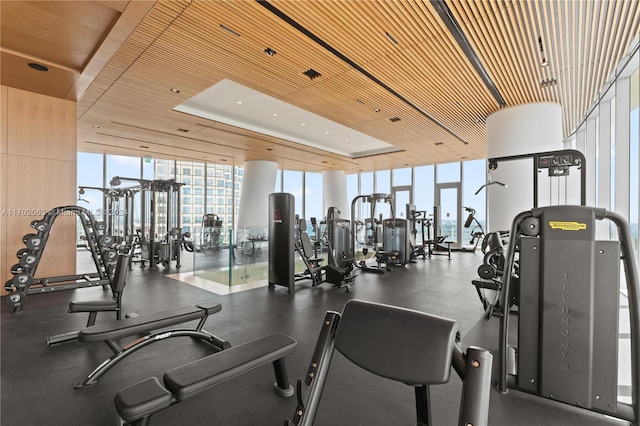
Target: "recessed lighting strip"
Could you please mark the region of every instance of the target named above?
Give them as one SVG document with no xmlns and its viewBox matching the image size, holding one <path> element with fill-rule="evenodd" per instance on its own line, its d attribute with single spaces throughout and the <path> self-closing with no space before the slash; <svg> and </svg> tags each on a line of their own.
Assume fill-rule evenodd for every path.
<svg viewBox="0 0 640 426">
<path fill-rule="evenodd" d="M 356 70 L 383 88 L 409 106 L 467 146 L 469 143 L 432 116 L 366 70 L 349 58 L 324 41 L 307 29 L 273 5 L 267 0 L 255 0 L 261 5 L 299 31 L 330 52 Z"/>
<path fill-rule="evenodd" d="M 444 0 L 430 0 L 431 4 L 435 9 L 443 21 L 478 74 L 498 104 L 502 107 L 507 105 L 497 88 L 495 84 L 484 67 L 479 58 L 471 46 L 469 41 L 451 12 Z"/>
</svg>

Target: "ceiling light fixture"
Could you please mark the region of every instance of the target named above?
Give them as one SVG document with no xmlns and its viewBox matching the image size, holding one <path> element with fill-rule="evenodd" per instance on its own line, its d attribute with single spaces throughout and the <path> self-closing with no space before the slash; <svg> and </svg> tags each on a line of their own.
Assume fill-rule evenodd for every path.
<svg viewBox="0 0 640 426">
<path fill-rule="evenodd" d="M 180 90 L 175 88 L 170 88 L 170 91 L 177 94 L 178 93 L 180 93 Z"/>
<path fill-rule="evenodd" d="M 385 32 L 386 37 L 392 42 L 397 45 L 398 43 L 397 41 L 392 35 L 387 32 Z"/>
<path fill-rule="evenodd" d="M 97 129 L 100 128 L 100 125 L 94 124 L 93 123 L 92 127 Z"/>
<path fill-rule="evenodd" d="M 30 62 L 32 63 L 28 63 L 28 66 L 33 69 L 38 71 L 47 72 L 49 68 L 44 65 L 36 63 Z"/>
<path fill-rule="evenodd" d="M 379 108 L 375 108 L 374 111 L 375 112 L 377 113 L 381 111 L 381 109 Z"/>
<path fill-rule="evenodd" d="M 541 60 L 540 65 L 542 67 L 547 67 L 549 64 L 546 58 L 545 57 L 544 51 L 542 38 L 540 36 L 538 39 L 539 48 L 541 56 Z"/>
<path fill-rule="evenodd" d="M 273 56 L 277 53 L 276 51 L 268 47 L 263 51 L 267 54 L 267 55 L 272 57 Z"/>
<path fill-rule="evenodd" d="M 222 29 L 238 37 L 242 36 L 237 32 L 226 26 L 222 24 L 219 24 Z"/>
<path fill-rule="evenodd" d="M 397 122 L 401 121 L 401 119 L 399 117 L 395 116 L 393 118 L 392 116 L 389 120 L 394 123 Z"/>
</svg>

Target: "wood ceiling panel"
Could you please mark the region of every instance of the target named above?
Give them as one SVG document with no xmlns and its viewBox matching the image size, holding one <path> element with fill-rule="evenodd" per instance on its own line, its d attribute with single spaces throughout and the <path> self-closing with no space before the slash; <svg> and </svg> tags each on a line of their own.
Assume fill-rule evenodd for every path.
<svg viewBox="0 0 640 426">
<path fill-rule="evenodd" d="M 0 4 L 2 17 L 2 47 L 27 54 L 35 58 L 39 58 L 79 72 L 83 69 L 88 60 L 99 45 L 105 34 L 118 18 L 119 12 L 113 8 L 99 2 L 85 1 L 4 1 Z"/>
<path fill-rule="evenodd" d="M 3 85 L 29 91 L 40 93 L 49 96 L 64 98 L 73 85 L 79 74 L 70 70 L 52 67 L 46 72 L 36 70 L 29 67 L 30 59 L 3 51 L 0 54 L 0 61 L 2 66 L 0 82 Z"/>
<path fill-rule="evenodd" d="M 181 1 L 147 2 L 2 2 L 2 84 L 56 95 L 81 96 L 78 102 L 79 149 L 125 152 L 151 152 L 163 158 L 215 159 L 238 165 L 249 159 L 272 159 L 287 169 L 317 171 L 339 167 L 349 172 L 445 162 L 484 157 L 486 135 L 483 121 L 500 106 L 430 1 L 303 1 L 273 0 L 266 4 L 253 1 Z M 640 7 L 637 1 L 474 0 L 445 2 L 507 107 L 533 102 L 559 102 L 562 106 L 565 135 L 569 135 L 583 118 L 632 40 L 639 35 Z M 402 148 L 404 152 L 353 160 L 255 133 L 176 112 L 172 108 L 223 79 L 229 79 Z M 17 79 L 25 64 L 11 57 L 18 42 L 39 52 L 13 56 L 44 55 L 46 43 L 57 43 L 54 54 L 67 50 L 69 57 L 48 59 L 67 72 L 44 82 L 38 77 Z M 274 7 L 315 36 L 315 41 L 268 8 Z M 102 41 L 113 47 L 92 63 L 87 62 Z M 311 67 L 323 74 L 313 81 L 301 73 Z M 55 33 L 68 35 L 70 41 L 47 39 Z M 91 63 L 91 72 L 77 77 L 87 63 Z M 267 46 L 278 53 L 270 57 L 263 52 Z M 542 87 L 541 82 L 554 79 L 557 83 Z M 394 123 L 388 120 L 395 115 L 402 120 Z M 547 67 L 540 66 L 543 58 L 549 62 Z M 85 26 L 76 23 L 80 15 Z"/>
</svg>

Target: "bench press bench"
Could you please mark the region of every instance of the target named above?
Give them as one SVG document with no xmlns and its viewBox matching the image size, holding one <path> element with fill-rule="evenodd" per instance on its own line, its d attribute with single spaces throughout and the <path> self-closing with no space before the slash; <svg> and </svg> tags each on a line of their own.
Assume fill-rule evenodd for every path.
<svg viewBox="0 0 640 426">
<path fill-rule="evenodd" d="M 150 344 L 172 337 L 178 337 L 182 336 L 198 338 L 212 344 L 218 352 L 231 347 L 230 343 L 215 336 L 202 329 L 208 316 L 221 311 L 221 304 L 214 301 L 208 301 L 193 305 L 155 313 L 104 322 L 86 328 L 78 332 L 77 340 L 81 342 L 105 342 L 115 354 L 100 364 L 96 369 L 91 372 L 83 382 L 75 384 L 74 388 L 84 388 L 96 384 L 99 378 L 121 360 L 132 353 Z M 193 320 L 200 320 L 195 329 L 183 328 L 165 329 L 169 327 Z M 117 343 L 116 340 L 136 335 L 144 335 L 123 346 Z"/>
<path fill-rule="evenodd" d="M 233 378 L 270 362 L 273 363 L 276 379 L 274 390 L 280 397 L 290 397 L 295 393 L 294 388 L 290 385 L 283 357 L 296 349 L 297 343 L 295 339 L 283 334 L 276 333 L 221 351 L 165 372 L 163 378 L 164 386 L 155 376 L 127 387 L 118 392 L 114 399 L 115 407 L 124 425 L 144 426 L 149 424 L 151 415 L 199 394 L 226 380 Z"/>
</svg>

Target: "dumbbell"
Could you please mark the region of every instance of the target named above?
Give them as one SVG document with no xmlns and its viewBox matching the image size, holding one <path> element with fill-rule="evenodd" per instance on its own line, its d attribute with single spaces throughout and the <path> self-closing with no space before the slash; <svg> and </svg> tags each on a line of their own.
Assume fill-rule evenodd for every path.
<svg viewBox="0 0 640 426">
<path fill-rule="evenodd" d="M 19 260 L 19 264 L 24 268 L 28 268 L 32 266 L 37 262 L 38 258 L 36 255 L 27 253 L 28 254 L 23 255 Z"/>
<path fill-rule="evenodd" d="M 20 273 L 15 275 L 11 281 L 13 287 L 19 291 L 26 291 L 33 282 L 33 276 L 28 273 Z"/>
<path fill-rule="evenodd" d="M 30 250 L 26 248 L 22 248 L 17 251 L 16 256 L 19 259 L 26 255 L 27 254 L 31 253 L 31 250 Z"/>
<path fill-rule="evenodd" d="M 26 294 L 23 292 L 13 292 L 8 294 L 5 298 L 5 304 L 10 308 L 17 310 L 21 308 L 24 303 L 26 299 Z"/>
<path fill-rule="evenodd" d="M 43 244 L 43 238 L 38 236 L 35 234 L 27 234 L 23 236 L 23 241 L 29 250 L 39 250 Z"/>
<path fill-rule="evenodd" d="M 44 221 L 39 220 L 35 220 L 31 222 L 30 226 L 35 229 L 39 232 L 44 232 L 48 230 L 49 228 L 49 223 Z"/>
<path fill-rule="evenodd" d="M 106 227 L 106 226 L 105 222 L 101 221 L 97 221 L 99 222 L 96 222 L 96 230 L 101 232 L 105 231 Z"/>
</svg>

